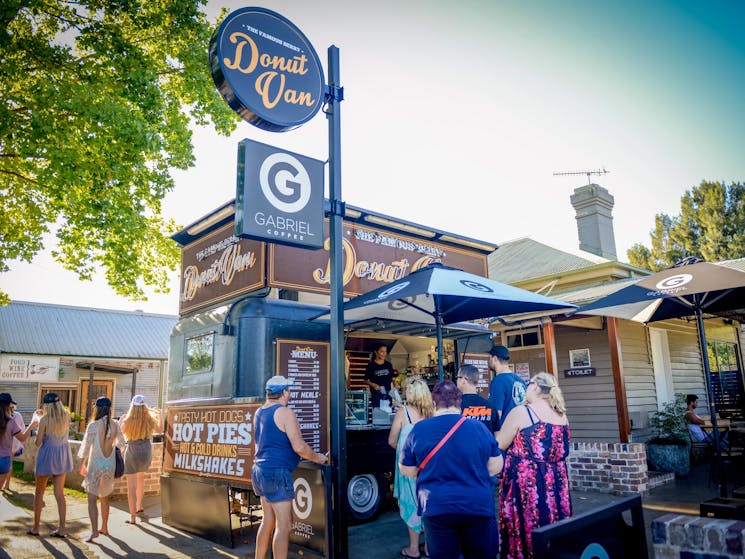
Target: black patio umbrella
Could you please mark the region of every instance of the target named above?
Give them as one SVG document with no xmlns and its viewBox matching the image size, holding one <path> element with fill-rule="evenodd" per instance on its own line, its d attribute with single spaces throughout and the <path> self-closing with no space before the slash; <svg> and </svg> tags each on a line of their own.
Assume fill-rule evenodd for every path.
<svg viewBox="0 0 745 559">
<path fill-rule="evenodd" d="M 668 319 L 695 316 L 707 388 L 712 427 L 715 440 L 717 469 L 720 473 L 720 495 L 726 496 L 727 489 L 721 478 L 721 452 L 717 427 L 716 408 L 703 320 L 704 313 L 726 316 L 742 316 L 745 312 L 745 272 L 724 266 L 689 258 L 678 263 L 674 266 L 640 280 L 577 310 L 575 314 L 591 314 L 616 317 L 646 323 Z"/>
<path fill-rule="evenodd" d="M 574 305 L 443 265 L 435 262 L 400 279 L 350 300 L 343 305 L 344 323 L 352 323 L 375 318 L 405 322 L 434 324 L 436 328 L 438 355 L 439 379 L 443 380 L 442 355 L 442 327 L 446 324 L 452 324 L 475 319 L 542 311 L 547 315 L 563 313 L 576 309 Z"/>
</svg>

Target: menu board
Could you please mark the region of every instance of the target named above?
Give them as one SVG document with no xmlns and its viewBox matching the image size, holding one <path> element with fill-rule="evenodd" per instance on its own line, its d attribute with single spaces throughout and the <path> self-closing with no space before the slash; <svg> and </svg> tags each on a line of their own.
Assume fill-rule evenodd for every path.
<svg viewBox="0 0 745 559">
<path fill-rule="evenodd" d="M 214 478 L 251 483 L 251 471 L 255 454 L 255 444 L 253 438 L 253 417 L 262 404 L 218 404 L 206 406 L 166 407 L 165 454 L 163 468 L 165 472 L 179 472 Z"/>
<path fill-rule="evenodd" d="M 488 366 L 488 362 L 489 354 L 464 353 L 462 357 L 461 366 L 466 364 L 475 366 L 479 370 L 480 375 L 477 387 L 479 395 L 488 399 L 491 376 Z"/>
<path fill-rule="evenodd" d="M 315 451 L 323 453 L 329 451 L 329 435 L 328 430 L 330 425 L 328 396 L 329 392 L 329 362 L 330 344 L 326 342 L 313 342 L 298 340 L 277 340 L 276 374 L 285 376 L 293 380 L 294 384 L 290 389 L 290 398 L 288 406 L 296 413 L 303 438 Z"/>
</svg>

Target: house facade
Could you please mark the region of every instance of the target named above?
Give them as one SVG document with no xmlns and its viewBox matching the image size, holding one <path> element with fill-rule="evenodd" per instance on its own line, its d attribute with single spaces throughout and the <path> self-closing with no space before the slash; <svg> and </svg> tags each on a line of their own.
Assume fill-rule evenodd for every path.
<svg viewBox="0 0 745 559">
<path fill-rule="evenodd" d="M 648 417 L 679 393 L 699 395 L 699 414 L 708 414 L 709 401 L 695 321 L 686 319 L 665 320 L 647 325 L 627 320 L 594 316 L 495 322 L 499 342 L 511 348 L 511 362 L 516 369 L 531 374 L 544 370 L 556 375 L 565 397 L 572 424 L 573 441 L 633 442 L 645 440 L 652 436 Z M 587 185 L 576 190 L 572 200 L 576 210 L 581 251 L 576 256 L 530 239 L 520 239 L 504 243 L 489 258 L 489 276 L 494 279 L 582 306 L 619 289 L 650 272 L 616 261 L 610 214 L 612 196 L 599 185 Z M 743 345 L 745 329 L 736 312 L 733 318 L 706 317 L 705 326 L 718 412 L 745 420 L 743 381 Z M 745 259 L 719 263 L 745 272 Z"/>
<path fill-rule="evenodd" d="M 114 417 L 126 413 L 133 394 L 143 394 L 150 405 L 161 406 L 164 400 L 168 369 L 169 339 L 178 317 L 171 316 L 14 301 L 5 307 L 0 307 L 0 392 L 9 392 L 18 404 L 18 409 L 27 421 L 40 405 L 44 395 L 49 392 L 57 392 L 65 406 L 83 418 L 88 417 L 96 398 L 106 396 L 112 400 Z"/>
</svg>

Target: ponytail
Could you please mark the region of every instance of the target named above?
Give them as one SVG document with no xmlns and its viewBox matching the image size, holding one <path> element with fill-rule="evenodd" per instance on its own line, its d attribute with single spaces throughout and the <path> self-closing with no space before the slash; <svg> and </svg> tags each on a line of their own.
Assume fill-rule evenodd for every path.
<svg viewBox="0 0 745 559">
<path fill-rule="evenodd" d="M 565 401 L 561 390 L 558 385 L 555 377 L 545 372 L 542 372 L 535 375 L 532 379 L 538 386 L 541 390 L 542 394 L 547 394 L 546 398 L 551 408 L 559 414 L 564 415 L 566 411 Z"/>
<path fill-rule="evenodd" d="M 551 407 L 560 415 L 564 415 L 566 411 L 566 407 L 565 403 L 561 389 L 557 385 L 550 388 L 548 395 L 548 402 Z"/>
</svg>

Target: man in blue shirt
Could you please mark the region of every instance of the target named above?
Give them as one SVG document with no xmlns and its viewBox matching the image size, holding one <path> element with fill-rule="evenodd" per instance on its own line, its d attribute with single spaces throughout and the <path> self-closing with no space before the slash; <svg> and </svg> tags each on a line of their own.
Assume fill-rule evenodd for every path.
<svg viewBox="0 0 745 559">
<path fill-rule="evenodd" d="M 497 429 L 500 428 L 510 410 L 525 402 L 526 384 L 519 376 L 511 371 L 509 367 L 510 354 L 508 349 L 502 345 L 495 345 L 489 350 L 488 368 L 495 374 L 490 384 L 489 401 L 492 408 L 497 414 Z"/>
</svg>

